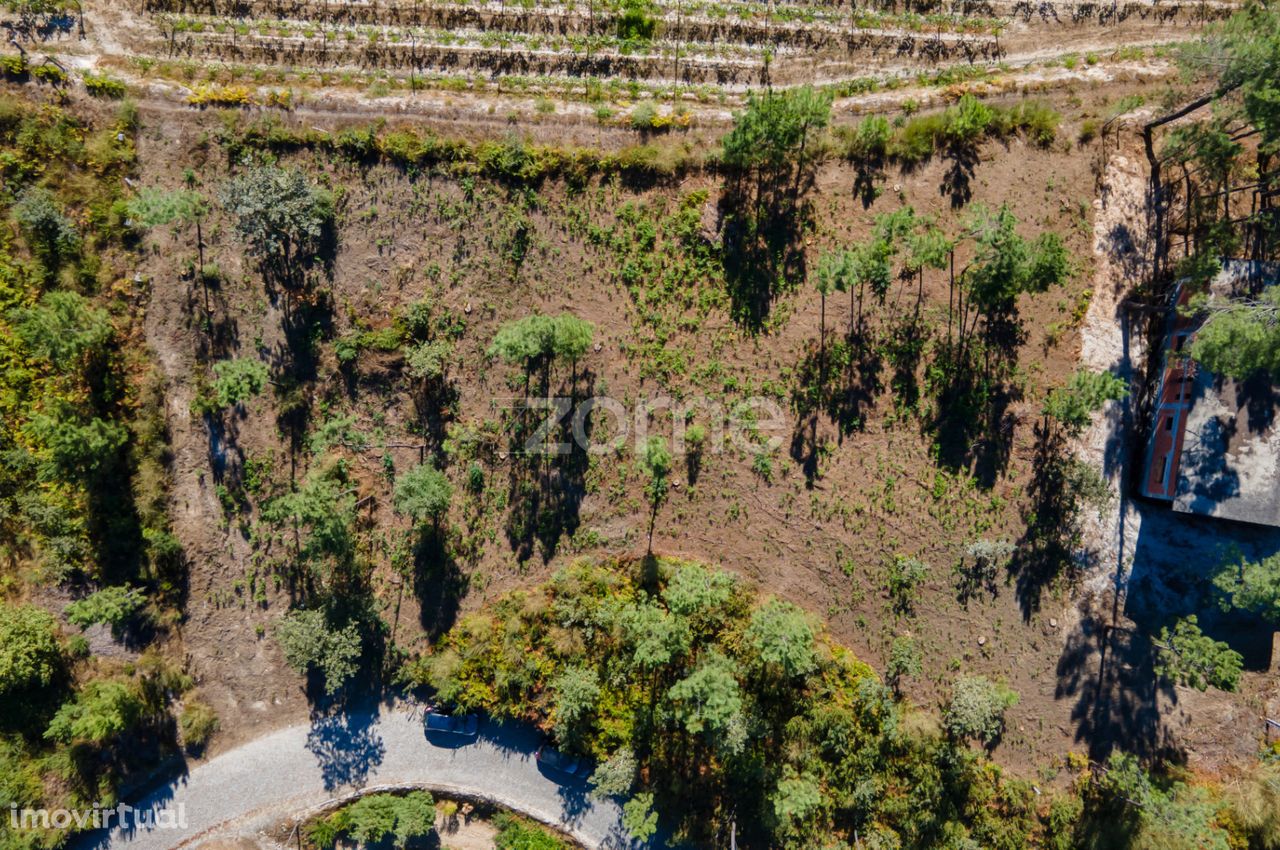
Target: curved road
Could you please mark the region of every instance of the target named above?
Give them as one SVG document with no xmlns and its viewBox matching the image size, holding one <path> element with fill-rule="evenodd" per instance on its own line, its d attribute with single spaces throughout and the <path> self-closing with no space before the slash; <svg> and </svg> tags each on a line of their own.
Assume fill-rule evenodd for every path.
<svg viewBox="0 0 1280 850">
<path fill-rule="evenodd" d="M 640 848 L 622 829 L 620 806 L 590 799 L 585 781 L 544 772 L 533 757 L 542 739 L 533 729 L 484 723 L 477 739 L 425 733 L 421 712 L 383 707 L 320 717 L 309 724 L 287 727 L 215 757 L 134 803 L 143 816 L 125 820 L 127 824 L 146 823 L 139 828 L 100 830 L 79 846 L 101 850 L 167 850 L 199 844 L 198 839 L 253 831 L 276 818 L 293 815 L 364 787 L 410 785 L 480 797 L 562 829 L 588 848 Z M 171 825 L 182 814 L 184 825 Z"/>
</svg>

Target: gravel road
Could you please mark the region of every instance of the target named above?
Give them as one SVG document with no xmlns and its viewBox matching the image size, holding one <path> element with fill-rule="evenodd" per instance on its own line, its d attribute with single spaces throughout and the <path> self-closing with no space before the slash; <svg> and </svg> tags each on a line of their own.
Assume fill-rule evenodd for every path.
<svg viewBox="0 0 1280 850">
<path fill-rule="evenodd" d="M 78 845 L 85 850 L 166 850 L 197 845 L 201 839 L 251 833 L 277 818 L 293 815 L 363 787 L 410 785 L 480 797 L 562 829 L 588 848 L 638 848 L 621 827 L 621 808 L 612 802 L 599 803 L 588 797 L 586 782 L 545 772 L 533 758 L 541 739 L 534 730 L 484 722 L 477 740 L 425 732 L 421 711 L 384 707 L 319 718 L 308 724 L 288 727 L 221 754 L 133 803 L 143 814 L 125 821 L 133 826 L 143 819 L 143 827 L 97 832 Z M 159 826 L 182 815 L 183 824 Z"/>
</svg>

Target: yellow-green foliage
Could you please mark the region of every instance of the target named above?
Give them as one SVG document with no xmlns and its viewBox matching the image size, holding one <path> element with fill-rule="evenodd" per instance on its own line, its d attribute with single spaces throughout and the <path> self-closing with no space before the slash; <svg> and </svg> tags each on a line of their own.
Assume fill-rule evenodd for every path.
<svg viewBox="0 0 1280 850">
<path fill-rule="evenodd" d="M 124 179 L 133 170 L 136 109 L 125 101 L 114 119 L 92 124 L 61 108 L 0 96 L 0 365 L 0 559 L 0 586 L 22 595 L 32 582 L 57 584 L 65 579 L 113 593 L 135 586 L 161 607 L 168 592 L 179 586 L 181 562 L 162 504 L 165 484 L 162 406 L 153 394 L 138 395 L 136 384 L 145 360 L 129 327 L 138 311 L 105 285 L 122 277 L 112 261 L 129 248 L 122 224 Z M 150 652 L 127 670 L 89 656 L 82 636 L 57 636 L 57 675 L 26 678 L 24 686 L 0 694 L 0 797 L 28 805 L 81 808 L 111 800 L 127 765 L 137 765 L 135 733 L 165 711 L 169 697 L 190 685 L 187 678 Z M 66 840 L 56 830 L 12 831 L 0 823 L 0 847 L 52 847 Z M 21 609 L 3 604 L 0 616 L 12 620 Z"/>
<path fill-rule="evenodd" d="M 627 174 L 668 177 L 702 165 L 702 156 L 685 142 L 629 146 L 613 152 L 532 144 L 519 140 L 485 140 L 477 142 L 439 136 L 427 131 L 401 129 L 389 130 L 380 124 L 353 128 L 336 133 L 307 128 L 287 127 L 273 116 L 246 125 L 233 114 L 222 129 L 219 138 L 233 160 L 252 150 L 287 150 L 310 149 L 336 153 L 360 161 L 382 159 L 396 165 L 422 167 L 438 165 L 447 167 L 459 176 L 480 175 L 511 182 L 532 183 L 555 177 L 580 181 L 591 175 Z"/>
<path fill-rule="evenodd" d="M 210 106 L 235 107 L 252 105 L 255 101 L 249 88 L 244 86 L 207 84 L 197 86 L 187 98 L 189 104 L 202 107 Z"/>
</svg>

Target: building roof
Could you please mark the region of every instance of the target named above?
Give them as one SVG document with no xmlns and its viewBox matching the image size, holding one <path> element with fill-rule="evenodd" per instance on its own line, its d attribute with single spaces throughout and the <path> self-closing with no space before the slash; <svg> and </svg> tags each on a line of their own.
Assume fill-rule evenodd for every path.
<svg viewBox="0 0 1280 850">
<path fill-rule="evenodd" d="M 1241 382 L 1213 374 L 1184 355 L 1201 320 L 1187 317 L 1175 310 L 1171 311 L 1166 339 L 1165 358 L 1148 447 L 1143 492 L 1150 497 L 1170 500 L 1175 511 L 1280 527 L 1280 402 L 1280 390 L 1264 375 Z M 1259 270 L 1255 264 L 1229 261 L 1210 285 L 1210 298 L 1230 297 L 1247 281 L 1256 281 Z M 1180 288 L 1176 304 L 1183 306 L 1189 295 Z"/>
</svg>

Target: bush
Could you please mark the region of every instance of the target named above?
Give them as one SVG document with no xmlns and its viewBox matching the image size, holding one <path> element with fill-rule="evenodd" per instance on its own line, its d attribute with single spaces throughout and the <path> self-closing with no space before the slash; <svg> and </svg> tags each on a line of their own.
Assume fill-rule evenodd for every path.
<svg viewBox="0 0 1280 850">
<path fill-rule="evenodd" d="M 249 88 L 244 86 L 201 85 L 196 87 L 187 98 L 188 103 L 195 106 L 241 107 L 253 105 L 255 101 Z"/>
<path fill-rule="evenodd" d="M 433 796 L 425 791 L 414 791 L 402 796 L 386 793 L 370 794 L 330 815 L 329 821 L 338 831 L 348 834 L 362 846 L 378 844 L 389 836 L 394 836 L 396 846 L 403 846 L 412 840 L 428 836 L 434 830 L 435 810 Z"/>
<path fill-rule="evenodd" d="M 192 698 L 186 700 L 178 720 L 183 745 L 190 753 L 197 754 L 202 751 L 219 727 L 219 721 L 215 711 L 206 703 L 198 699 Z"/>
<path fill-rule="evenodd" d="M 19 694 L 47 688 L 65 671 L 65 662 L 58 638 L 56 621 L 49 613 L 32 606 L 16 606 L 0 602 L 0 700 L 6 701 Z"/>
<path fill-rule="evenodd" d="M 1012 124 L 1014 128 L 1023 132 L 1031 142 L 1042 147 L 1048 147 L 1055 139 L 1062 116 L 1047 103 L 1039 100 L 1027 100 L 1012 109 Z"/>
<path fill-rule="evenodd" d="M 493 820 L 499 831 L 494 839 L 495 850 L 569 850 L 567 844 L 543 828 L 509 813 L 502 813 Z"/>
<path fill-rule="evenodd" d="M 944 114 L 934 113 L 911 119 L 903 125 L 890 147 L 891 156 L 908 166 L 917 165 L 927 160 L 932 156 L 945 129 L 946 121 Z"/>
<path fill-rule="evenodd" d="M 119 100 L 129 93 L 128 87 L 117 79 L 107 77 L 102 74 L 85 74 L 82 78 L 84 85 L 84 91 L 89 92 L 91 97 L 100 97 L 105 100 Z"/>
<path fill-rule="evenodd" d="M 657 27 L 657 21 L 654 15 L 654 8 L 645 0 L 624 0 L 622 6 L 622 12 L 617 20 L 616 29 L 618 38 L 624 41 L 648 41 L 653 38 Z"/>
<path fill-rule="evenodd" d="M 630 113 L 629 120 L 630 124 L 633 129 L 642 131 L 656 129 L 659 114 L 657 109 L 651 102 L 643 102 L 635 107 Z"/>
<path fill-rule="evenodd" d="M 20 54 L 18 55 L 0 55 L 0 76 L 16 80 L 25 79 L 29 70 L 29 66 L 26 57 Z"/>
<path fill-rule="evenodd" d="M 83 628 L 98 623 L 108 624 L 114 633 L 118 634 L 138 613 L 147 601 L 140 590 L 124 585 L 105 588 L 69 604 L 65 611 L 68 621 Z"/>
<path fill-rule="evenodd" d="M 31 75 L 36 79 L 54 86 L 58 86 L 66 84 L 68 77 L 65 71 L 57 65 L 50 62 L 37 66 L 31 70 Z"/>
<path fill-rule="evenodd" d="M 851 160 L 880 160 L 887 154 L 892 136 L 892 128 L 888 120 L 881 116 L 868 116 L 862 120 L 852 132 L 846 134 L 844 155 Z"/>
<path fill-rule="evenodd" d="M 313 610 L 296 610 L 288 613 L 277 626 L 276 635 L 289 666 L 302 675 L 314 669 L 323 675 L 327 694 L 336 693 L 358 670 L 358 662 L 362 649 L 362 637 L 357 625 L 349 624 L 340 629 L 331 627 L 323 611 Z"/>
<path fill-rule="evenodd" d="M 954 681 L 951 698 L 944 713 L 944 725 L 949 734 L 958 740 L 977 740 L 985 744 L 992 744 L 1003 731 L 1005 711 L 1019 701 L 1019 694 L 1003 685 L 993 682 L 982 676 L 963 676 Z"/>
</svg>

